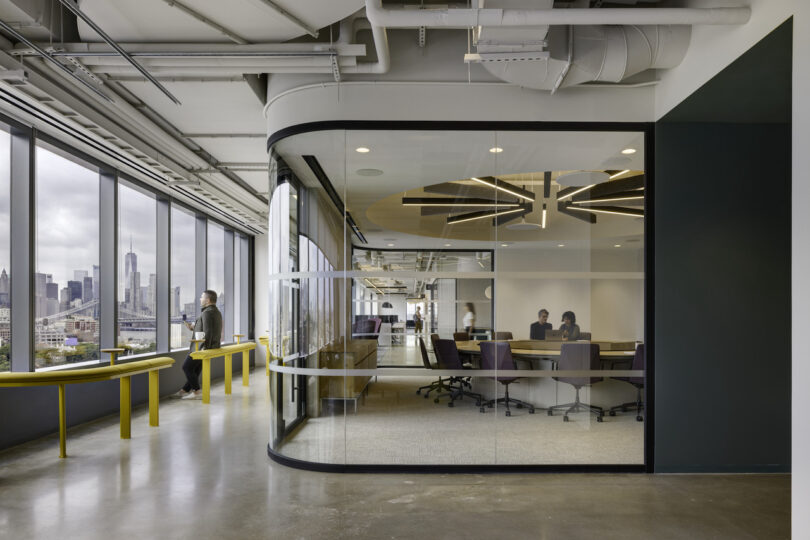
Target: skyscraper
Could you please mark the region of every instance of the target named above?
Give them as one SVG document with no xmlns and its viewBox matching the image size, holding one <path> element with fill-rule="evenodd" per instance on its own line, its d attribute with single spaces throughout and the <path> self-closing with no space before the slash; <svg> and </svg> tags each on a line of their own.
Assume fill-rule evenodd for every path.
<svg viewBox="0 0 810 540">
<path fill-rule="evenodd" d="M 129 279 L 131 274 L 137 272 L 137 255 L 133 252 L 132 243 L 132 238 L 130 241 L 130 248 L 129 252 L 125 254 L 125 260 L 124 258 L 125 267 L 124 282 L 128 284 L 131 280 Z"/>
<path fill-rule="evenodd" d="M 83 278 L 83 285 L 82 300 L 86 303 L 92 301 L 94 293 L 94 285 L 92 277 L 87 276 Z"/>
<path fill-rule="evenodd" d="M 100 265 L 92 265 L 93 273 L 93 299 L 95 300 L 99 299 L 99 289 L 100 269 Z"/>
<path fill-rule="evenodd" d="M 70 302 L 77 299 L 82 300 L 82 283 L 78 281 L 67 281 L 67 287 L 70 292 L 69 301 Z"/>
<path fill-rule="evenodd" d="M 172 298 L 173 296 L 172 306 L 171 317 L 179 317 L 181 308 L 180 307 L 180 288 L 179 286 L 172 289 Z"/>
<path fill-rule="evenodd" d="M 88 276 L 88 271 L 84 270 L 74 270 L 74 281 L 84 282 L 83 281 L 83 279 Z"/>
<path fill-rule="evenodd" d="M 9 278 L 5 267 L 0 274 L 0 307 L 8 307 L 10 303 L 9 289 L 10 285 Z"/>
<path fill-rule="evenodd" d="M 57 283 L 49 282 L 51 283 L 46 283 L 46 298 L 50 299 L 54 299 L 58 301 L 59 287 Z"/>
<path fill-rule="evenodd" d="M 147 294 L 147 309 L 152 315 L 156 315 L 156 302 L 157 280 L 157 275 L 153 273 L 149 275 L 149 278 Z"/>
<path fill-rule="evenodd" d="M 127 281 L 128 302 L 128 306 L 130 310 L 136 313 L 140 311 L 141 307 L 140 280 L 140 273 L 136 271 L 131 272 Z"/>
</svg>

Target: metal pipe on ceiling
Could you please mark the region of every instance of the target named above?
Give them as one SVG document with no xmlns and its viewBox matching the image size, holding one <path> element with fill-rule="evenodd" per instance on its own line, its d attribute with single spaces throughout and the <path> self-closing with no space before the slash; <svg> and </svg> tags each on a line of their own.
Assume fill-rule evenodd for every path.
<svg viewBox="0 0 810 540">
<path fill-rule="evenodd" d="M 395 9 L 383 8 L 381 0 L 366 0 L 366 14 L 372 25 L 394 28 L 445 27 L 455 28 L 484 27 L 508 27 L 562 25 L 689 25 L 697 24 L 716 25 L 736 25 L 748 23 L 751 13 L 750 7 L 694 8 L 605 8 L 601 9 L 587 8 L 553 9 L 504 9 L 482 8 L 442 9 Z"/>
<path fill-rule="evenodd" d="M 0 28 L 21 42 L 35 51 L 38 56 L 46 60 L 73 79 L 107 102 L 112 102 L 111 98 L 93 85 L 80 77 L 66 66 L 57 60 L 6 23 L 0 19 Z"/>
<path fill-rule="evenodd" d="M 165 95 L 178 106 L 182 103 L 158 81 L 114 40 L 108 35 L 89 17 L 83 12 L 70 0 L 58 0 L 64 7 L 87 24 L 109 45 L 122 57 L 125 59 Z"/>
</svg>

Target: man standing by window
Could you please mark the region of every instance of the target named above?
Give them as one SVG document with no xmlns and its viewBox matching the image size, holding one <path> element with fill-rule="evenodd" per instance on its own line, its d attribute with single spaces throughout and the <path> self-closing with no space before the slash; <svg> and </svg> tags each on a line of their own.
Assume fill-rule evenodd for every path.
<svg viewBox="0 0 810 540">
<path fill-rule="evenodd" d="M 200 299 L 201 313 L 192 327 L 190 322 L 185 322 L 186 327 L 194 332 L 194 338 L 196 339 L 203 335 L 200 350 L 208 350 L 220 347 L 223 327 L 221 314 L 216 305 L 217 295 L 215 291 L 205 290 L 201 295 Z M 183 370 L 187 378 L 187 382 L 182 389 L 171 397 L 186 399 L 202 399 L 202 393 L 199 381 L 199 377 L 202 370 L 202 361 L 193 359 L 189 354 L 183 364 Z M 190 347 L 190 351 L 194 350 L 193 342 Z"/>
</svg>

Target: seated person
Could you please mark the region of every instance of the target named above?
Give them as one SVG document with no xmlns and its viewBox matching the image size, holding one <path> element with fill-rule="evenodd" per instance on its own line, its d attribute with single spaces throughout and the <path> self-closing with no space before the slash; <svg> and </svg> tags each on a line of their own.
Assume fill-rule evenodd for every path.
<svg viewBox="0 0 810 540">
<path fill-rule="evenodd" d="M 563 324 L 561 325 L 559 330 L 563 331 L 563 341 L 575 341 L 579 339 L 580 335 L 580 331 L 579 327 L 576 323 L 576 318 L 574 312 L 570 311 L 565 311 L 562 316 L 562 320 Z"/>
<path fill-rule="evenodd" d="M 530 340 L 545 340 L 545 331 L 553 328 L 552 324 L 547 322 L 548 320 L 549 312 L 545 309 L 541 309 L 538 313 L 538 321 L 531 324 L 530 327 Z"/>
</svg>

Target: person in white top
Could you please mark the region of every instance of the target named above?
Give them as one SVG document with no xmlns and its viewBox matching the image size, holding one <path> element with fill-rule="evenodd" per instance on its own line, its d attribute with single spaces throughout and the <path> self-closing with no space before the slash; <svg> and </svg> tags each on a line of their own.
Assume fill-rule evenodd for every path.
<svg viewBox="0 0 810 540">
<path fill-rule="evenodd" d="M 465 331 L 469 335 L 474 331 L 475 321 L 475 309 L 473 303 L 468 302 L 465 305 L 466 312 L 463 318 L 463 324 Z"/>
</svg>

